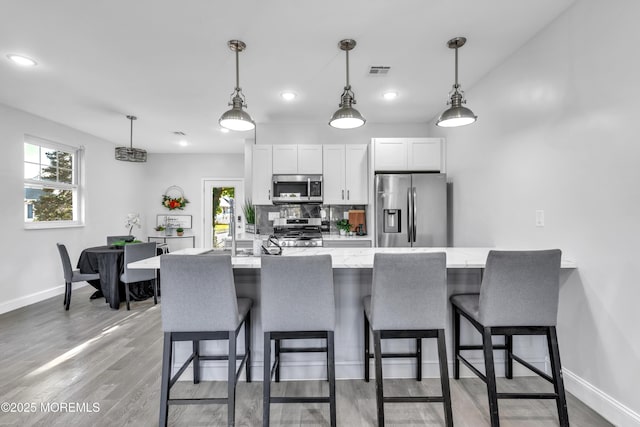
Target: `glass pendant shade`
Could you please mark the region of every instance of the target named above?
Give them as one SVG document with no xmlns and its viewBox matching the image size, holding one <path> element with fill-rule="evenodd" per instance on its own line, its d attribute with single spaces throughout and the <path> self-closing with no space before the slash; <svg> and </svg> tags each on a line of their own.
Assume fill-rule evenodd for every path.
<svg viewBox="0 0 640 427">
<path fill-rule="evenodd" d="M 220 126 L 227 129 L 235 131 L 245 131 L 255 129 L 255 123 L 249 114 L 244 110 L 246 103 L 239 84 L 239 52 L 243 51 L 247 46 L 244 42 L 237 40 L 232 40 L 228 42 L 229 49 L 235 52 L 236 60 L 236 86 L 231 96 L 231 102 L 228 104 L 233 107 L 221 115 L 219 122 Z"/>
<path fill-rule="evenodd" d="M 339 106 L 340 107 L 333 115 L 329 122 L 329 125 L 335 128 L 342 129 L 351 129 L 363 126 L 366 122 L 365 118 L 361 115 L 359 111 L 351 106 L 356 103 L 354 94 L 349 83 L 349 51 L 353 49 L 356 44 L 355 40 L 346 39 L 339 42 L 339 49 L 346 51 L 346 82 Z"/>
<path fill-rule="evenodd" d="M 457 127 L 471 124 L 477 120 L 477 116 L 468 108 L 463 106 L 466 101 L 464 97 L 464 92 L 462 91 L 458 82 L 458 48 L 462 47 L 466 42 L 466 38 L 462 37 L 458 37 L 448 41 L 448 47 L 455 50 L 455 82 L 452 90 L 449 95 L 449 99 L 447 104 L 452 106 L 443 112 L 437 120 L 436 125 L 440 127 Z"/>
<path fill-rule="evenodd" d="M 138 118 L 130 115 L 126 117 L 129 119 L 131 124 L 130 129 L 130 147 L 121 146 L 115 148 L 115 159 L 120 161 L 137 162 L 146 162 L 147 158 L 147 151 L 142 149 L 133 148 L 132 144 L 133 126 L 133 121 Z"/>
</svg>

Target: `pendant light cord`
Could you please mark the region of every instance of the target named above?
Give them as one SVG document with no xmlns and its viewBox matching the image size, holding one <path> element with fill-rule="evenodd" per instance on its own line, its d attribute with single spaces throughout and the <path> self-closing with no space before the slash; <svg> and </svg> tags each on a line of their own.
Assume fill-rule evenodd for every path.
<svg viewBox="0 0 640 427">
<path fill-rule="evenodd" d="M 130 118 L 130 149 L 132 149 L 132 144 L 133 126 L 133 118 Z"/>
<path fill-rule="evenodd" d="M 239 91 L 240 91 L 239 82 L 239 52 L 236 48 L 235 54 L 236 58 L 236 90 Z"/>
<path fill-rule="evenodd" d="M 350 88 L 349 77 L 349 50 L 345 50 L 346 56 L 346 87 L 349 88 Z"/>
<path fill-rule="evenodd" d="M 455 83 L 454 87 L 458 88 L 458 47 L 456 47 L 455 50 Z"/>
</svg>

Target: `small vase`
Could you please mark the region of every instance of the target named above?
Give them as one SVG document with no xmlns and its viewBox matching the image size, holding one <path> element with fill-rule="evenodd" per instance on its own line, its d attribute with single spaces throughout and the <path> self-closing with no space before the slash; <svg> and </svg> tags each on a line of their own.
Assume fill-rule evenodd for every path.
<svg viewBox="0 0 640 427">
<path fill-rule="evenodd" d="M 177 234 L 177 236 L 183 236 L 184 232 L 176 232 Z"/>
<path fill-rule="evenodd" d="M 346 236 L 346 230 L 340 229 L 339 232 L 340 235 L 342 236 Z"/>
</svg>

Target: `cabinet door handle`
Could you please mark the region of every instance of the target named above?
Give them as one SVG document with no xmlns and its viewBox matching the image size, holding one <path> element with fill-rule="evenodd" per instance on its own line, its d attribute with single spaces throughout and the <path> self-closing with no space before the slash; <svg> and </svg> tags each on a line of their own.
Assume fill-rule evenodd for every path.
<svg viewBox="0 0 640 427">
<path fill-rule="evenodd" d="M 350 190 L 347 190 L 347 200 L 351 199 L 350 198 Z"/>
<path fill-rule="evenodd" d="M 269 188 L 268 193 L 268 200 L 271 200 L 271 196 L 270 195 L 271 191 Z"/>
<path fill-rule="evenodd" d="M 343 196 L 345 196 L 344 192 L 344 188 L 342 191 L 342 199 L 343 201 L 345 197 Z"/>
</svg>

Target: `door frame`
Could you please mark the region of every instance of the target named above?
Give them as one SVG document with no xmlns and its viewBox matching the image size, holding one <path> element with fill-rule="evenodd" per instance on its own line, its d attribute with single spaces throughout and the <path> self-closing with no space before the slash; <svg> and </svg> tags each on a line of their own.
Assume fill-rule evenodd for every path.
<svg viewBox="0 0 640 427">
<path fill-rule="evenodd" d="M 243 233 L 245 221 L 244 214 L 241 207 L 245 200 L 244 189 L 245 178 L 202 178 L 202 219 L 201 223 L 202 231 L 202 248 L 212 248 L 213 236 L 212 211 L 210 196 L 212 187 L 235 187 L 235 210 L 234 214 L 237 219 L 238 215 L 242 219 L 236 223 L 236 234 Z"/>
</svg>

